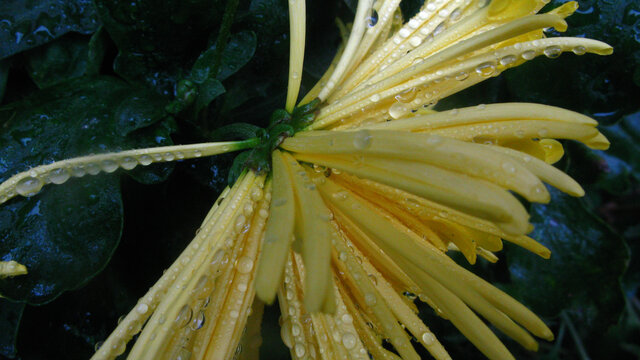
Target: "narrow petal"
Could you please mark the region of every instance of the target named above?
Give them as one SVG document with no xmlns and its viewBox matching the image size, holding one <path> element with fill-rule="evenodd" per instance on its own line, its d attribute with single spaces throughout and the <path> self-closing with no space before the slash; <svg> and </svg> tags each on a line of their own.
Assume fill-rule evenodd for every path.
<svg viewBox="0 0 640 360">
<path fill-rule="evenodd" d="M 287 259 L 288 252 L 293 234 L 295 202 L 292 181 L 280 151 L 276 150 L 272 154 L 273 184 L 272 200 L 267 223 L 263 247 L 260 257 L 256 282 L 256 292 L 259 298 L 269 304 L 273 302 L 279 286 Z"/>
<path fill-rule="evenodd" d="M 290 35 L 291 34 L 290 42 L 289 73 L 289 80 L 287 90 L 287 95 L 285 108 L 288 112 L 292 112 L 295 106 L 298 96 L 301 82 L 303 67 L 305 45 L 306 13 L 306 0 L 295 0 L 289 2 Z"/>
<path fill-rule="evenodd" d="M 28 272 L 26 266 L 15 261 L 11 260 L 12 261 L 0 261 L 0 279 L 9 277 L 13 277 L 22 275 L 26 275 Z"/>
<path fill-rule="evenodd" d="M 255 146 L 257 139 L 251 139 L 245 141 L 195 144 L 128 150 L 120 152 L 85 156 L 59 161 L 46 165 L 42 165 L 12 176 L 0 185 L 0 205 L 17 195 L 32 196 L 38 193 L 44 185 L 49 183 L 62 184 L 72 177 L 79 177 L 87 175 L 95 175 L 101 172 L 111 173 L 119 168 L 130 170 L 139 165 L 145 166 L 155 162 L 164 162 L 215 155 L 245 149 Z"/>
</svg>

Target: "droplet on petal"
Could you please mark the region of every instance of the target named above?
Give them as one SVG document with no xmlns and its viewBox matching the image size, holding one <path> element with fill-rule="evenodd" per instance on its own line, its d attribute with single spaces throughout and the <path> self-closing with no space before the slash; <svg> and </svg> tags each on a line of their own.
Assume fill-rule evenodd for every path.
<svg viewBox="0 0 640 360">
<path fill-rule="evenodd" d="M 23 196 L 32 196 L 38 193 L 42 189 L 43 183 L 41 179 L 34 177 L 27 177 L 17 182 L 16 189 L 17 193 Z"/>
</svg>

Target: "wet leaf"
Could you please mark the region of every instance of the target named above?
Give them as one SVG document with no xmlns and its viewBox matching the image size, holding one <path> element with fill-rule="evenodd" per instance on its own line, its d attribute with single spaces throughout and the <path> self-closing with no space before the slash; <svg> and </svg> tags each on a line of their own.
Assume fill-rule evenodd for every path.
<svg viewBox="0 0 640 360">
<path fill-rule="evenodd" d="M 51 41 L 69 32 L 78 32 L 84 34 L 90 34 L 99 28 L 99 22 L 93 2 L 89 0 L 12 0 L 0 2 L 0 59 L 4 58 Z"/>
<path fill-rule="evenodd" d="M 534 310 L 539 315 L 551 317 L 558 316 L 561 311 L 569 311 L 587 331 L 595 331 L 603 329 L 617 322 L 625 302 L 620 282 L 627 265 L 629 257 L 628 248 L 620 236 L 612 231 L 604 222 L 585 208 L 581 200 L 572 198 L 551 188 L 553 202 L 547 205 L 533 205 L 531 211 L 531 220 L 535 227 L 531 236 L 539 241 L 552 251 L 551 259 L 545 260 L 531 254 L 527 251 L 514 246 L 507 248 L 507 258 L 512 282 L 508 287 L 510 294 L 514 295 Z"/>
<path fill-rule="evenodd" d="M 27 55 L 27 69 L 30 77 L 39 88 L 44 88 L 55 85 L 73 78 L 77 78 L 86 74 L 89 66 L 88 49 L 88 39 L 81 36 L 66 36 L 44 46 L 39 47 L 30 51 Z"/>
<path fill-rule="evenodd" d="M 208 79 L 217 79 L 222 81 L 235 73 L 250 61 L 254 54 L 257 43 L 257 39 L 255 33 L 251 31 L 243 31 L 232 35 L 222 53 L 222 58 L 216 73 L 214 74 L 216 45 L 209 48 L 200 55 L 192 68 L 192 73 L 191 77 L 194 82 L 201 83 Z"/>
<path fill-rule="evenodd" d="M 188 1 L 172 0 L 168 1 L 148 0 L 95 0 L 96 7 L 104 23 L 104 27 L 116 44 L 119 52 L 114 65 L 115 71 L 127 80 L 145 84 L 154 88 L 159 92 L 167 95 L 172 93 L 175 83 L 187 72 L 193 61 L 206 46 L 210 33 L 216 29 L 225 2 L 217 0 L 198 0 Z"/>
<path fill-rule="evenodd" d="M 122 206 L 118 174 L 110 174 L 71 179 L 63 185 L 50 185 L 33 197 L 12 199 L 0 208 L 0 253 L 4 261 L 15 260 L 27 266 L 29 275 L 0 280 L 0 293 L 9 298 L 35 304 L 41 304 L 52 300 L 65 290 L 78 288 L 105 266 L 118 243 L 122 227 Z M 137 96 L 153 102 L 153 96 L 114 78 L 101 77 L 92 79 L 82 78 L 41 91 L 19 103 L 8 104 L 0 110 L 0 121 L 5 129 L 0 137 L 0 182 L 16 173 L 37 165 L 76 156 L 126 149 L 171 144 L 171 140 L 159 121 L 163 117 L 154 109 L 142 106 L 133 99 Z M 124 108 L 122 104 L 129 104 L 130 108 Z M 122 125 L 123 118 L 129 122 Z"/>
</svg>

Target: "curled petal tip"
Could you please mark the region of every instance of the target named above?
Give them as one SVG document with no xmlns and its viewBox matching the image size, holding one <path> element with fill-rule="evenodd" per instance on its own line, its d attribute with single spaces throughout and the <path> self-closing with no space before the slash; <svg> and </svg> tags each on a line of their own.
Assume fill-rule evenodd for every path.
<svg viewBox="0 0 640 360">
<path fill-rule="evenodd" d="M 590 148 L 596 150 L 605 150 L 609 149 L 610 143 L 608 139 L 601 133 L 598 133 L 597 135 L 589 139 L 584 140 L 583 142 Z"/>
</svg>

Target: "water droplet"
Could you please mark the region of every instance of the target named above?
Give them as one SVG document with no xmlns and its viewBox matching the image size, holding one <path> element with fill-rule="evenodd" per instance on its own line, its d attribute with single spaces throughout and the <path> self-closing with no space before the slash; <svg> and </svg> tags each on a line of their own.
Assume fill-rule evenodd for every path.
<svg viewBox="0 0 640 360">
<path fill-rule="evenodd" d="M 374 102 L 378 102 L 380 99 L 380 98 L 379 94 L 374 94 L 370 97 L 370 101 L 376 103 Z"/>
<path fill-rule="evenodd" d="M 513 55 L 507 55 L 500 59 L 500 64 L 505 67 L 511 65 L 517 61 L 517 57 Z"/>
<path fill-rule="evenodd" d="M 348 332 L 342 335 L 342 343 L 347 350 L 351 349 L 355 347 L 357 343 L 357 338 L 352 333 Z"/>
<path fill-rule="evenodd" d="M 437 36 L 443 32 L 446 28 L 446 26 L 443 21 L 435 28 L 431 36 L 426 40 L 431 41 L 433 40 L 433 37 Z"/>
<path fill-rule="evenodd" d="M 139 157 L 138 161 L 141 165 L 145 166 L 150 165 L 153 161 L 152 157 L 148 155 L 143 155 Z"/>
<path fill-rule="evenodd" d="M 425 345 L 428 346 L 432 345 L 436 340 L 435 336 L 431 333 L 430 332 L 426 332 L 422 334 L 422 340 Z"/>
<path fill-rule="evenodd" d="M 465 71 L 461 71 L 461 72 L 456 75 L 455 74 L 455 79 L 459 81 L 463 81 L 467 79 L 469 77 L 469 73 Z"/>
<path fill-rule="evenodd" d="M 185 156 L 183 152 L 176 152 L 175 155 L 177 159 L 184 159 Z"/>
<path fill-rule="evenodd" d="M 190 306 L 185 304 L 180 310 L 175 320 L 176 323 L 179 328 L 182 328 L 189 324 L 192 318 L 193 312 Z"/>
<path fill-rule="evenodd" d="M 357 131 L 354 135 L 353 142 L 354 147 L 359 150 L 362 150 L 366 149 L 371 146 L 372 138 L 371 133 L 367 130 L 359 130 L 361 131 Z"/>
<path fill-rule="evenodd" d="M 262 199 L 263 195 L 263 190 L 258 187 L 254 187 L 252 190 L 250 195 L 252 200 L 254 201 L 258 201 Z"/>
<path fill-rule="evenodd" d="M 583 46 L 577 46 L 572 49 L 573 53 L 580 56 L 586 54 L 586 48 Z"/>
<path fill-rule="evenodd" d="M 477 66 L 475 70 L 478 75 L 486 77 L 493 75 L 496 69 L 495 64 L 491 62 L 486 62 Z"/>
<path fill-rule="evenodd" d="M 16 185 L 16 192 L 23 196 L 32 196 L 38 193 L 41 189 L 43 185 L 43 181 L 41 179 L 33 177 L 26 177 L 19 181 Z"/>
<path fill-rule="evenodd" d="M 291 348 L 293 344 L 292 342 L 290 330 L 290 320 L 286 319 L 282 321 L 281 328 L 281 332 L 280 334 L 283 341 L 285 345 L 289 348 Z"/>
<path fill-rule="evenodd" d="M 412 101 L 416 98 L 416 94 L 417 92 L 414 86 L 411 88 L 407 89 L 395 96 L 395 99 L 403 103 L 408 103 Z"/>
<path fill-rule="evenodd" d="M 86 175 L 86 170 L 84 166 L 82 165 L 78 165 L 71 168 L 71 172 L 72 176 L 77 177 L 81 177 L 85 175 Z"/>
<path fill-rule="evenodd" d="M 172 358 L 171 360 L 189 360 L 191 357 L 192 353 L 188 350 L 184 348 L 180 348 Z"/>
<path fill-rule="evenodd" d="M 454 22 L 457 21 L 460 17 L 462 12 L 460 8 L 455 8 L 457 9 L 453 10 L 450 16 L 450 20 Z"/>
<path fill-rule="evenodd" d="M 246 256 L 244 256 L 239 259 L 238 258 L 237 268 L 238 272 L 245 274 L 250 272 L 253 268 L 254 264 L 254 261 L 250 258 Z"/>
<path fill-rule="evenodd" d="M 142 315 L 143 314 L 145 314 L 149 309 L 148 305 L 144 303 L 139 303 L 136 308 L 136 312 Z"/>
<path fill-rule="evenodd" d="M 416 35 L 409 40 L 410 45 L 414 46 L 412 47 L 417 47 L 422 43 L 422 39 Z"/>
<path fill-rule="evenodd" d="M 545 48 L 543 52 L 545 56 L 546 56 L 549 58 L 556 58 L 560 56 L 562 52 L 562 50 L 559 46 L 553 45 L 546 48 Z"/>
<path fill-rule="evenodd" d="M 172 153 L 169 152 L 165 153 L 163 157 L 164 157 L 164 160 L 169 161 L 173 161 L 175 159 L 175 155 Z"/>
<path fill-rule="evenodd" d="M 409 109 L 399 102 L 396 102 L 392 105 L 391 105 L 388 111 L 389 115 L 394 119 L 398 119 L 410 112 Z"/>
<path fill-rule="evenodd" d="M 347 199 L 348 195 L 347 191 L 341 190 L 343 191 L 339 191 L 332 194 L 332 198 L 334 199 L 343 201 Z"/>
<path fill-rule="evenodd" d="M 529 50 L 522 53 L 521 56 L 524 60 L 531 60 L 536 57 L 536 52 L 532 50 Z"/>
<path fill-rule="evenodd" d="M 508 173 L 512 174 L 516 173 L 516 169 L 514 165 L 508 162 L 504 162 L 501 166 L 503 170 L 504 170 Z"/>
<path fill-rule="evenodd" d="M 138 165 L 138 161 L 135 158 L 131 157 L 125 157 L 120 160 L 120 165 L 123 169 L 128 170 L 130 170 L 134 168 Z"/>
<path fill-rule="evenodd" d="M 119 355 L 123 353 L 126 349 L 126 343 L 122 340 L 118 338 L 119 339 L 115 339 L 112 346 L 112 350 L 111 354 L 114 355 Z"/>
<path fill-rule="evenodd" d="M 488 135 L 479 135 L 473 137 L 472 142 L 482 144 L 489 145 L 493 145 L 497 144 L 497 140 L 495 137 Z"/>
<path fill-rule="evenodd" d="M 192 330 L 197 330 L 203 327 L 203 326 L 205 322 L 205 315 L 204 311 L 200 310 L 196 315 L 192 321 L 190 326 Z"/>
<path fill-rule="evenodd" d="M 91 175 L 96 175 L 101 172 L 99 171 L 101 170 L 97 163 L 88 163 L 85 168 L 87 173 Z"/>
<path fill-rule="evenodd" d="M 111 173 L 117 170 L 118 166 L 118 165 L 115 161 L 111 160 L 104 160 L 101 164 L 101 166 L 102 170 L 108 173 Z"/>
<path fill-rule="evenodd" d="M 246 218 L 245 216 L 241 214 L 236 218 L 235 227 L 235 231 L 239 233 L 240 232 L 242 231 L 244 226 L 246 222 Z"/>
<path fill-rule="evenodd" d="M 94 351 L 96 352 L 101 348 L 104 343 L 104 341 L 99 341 L 95 343 L 94 347 Z"/>
<path fill-rule="evenodd" d="M 298 72 L 293 72 L 291 76 L 293 80 L 294 79 L 298 79 L 299 77 L 299 76 Z"/>
<path fill-rule="evenodd" d="M 377 299 L 375 294 L 371 293 L 366 293 L 364 297 L 365 303 L 370 306 L 374 306 L 377 302 Z"/>
<path fill-rule="evenodd" d="M 63 168 L 59 168 L 59 169 L 52 170 L 48 175 L 48 180 L 52 183 L 57 184 L 61 184 L 65 182 L 69 179 L 71 175 L 70 174 L 67 170 Z"/>
<path fill-rule="evenodd" d="M 253 203 L 249 202 L 248 202 L 244 204 L 243 209 L 243 213 L 246 217 L 250 217 L 253 213 L 254 212 L 254 208 Z"/>
<path fill-rule="evenodd" d="M 299 336 L 301 333 L 301 327 L 297 324 L 293 324 L 291 327 L 291 334 L 295 337 Z"/>
<path fill-rule="evenodd" d="M 306 353 L 306 349 L 303 343 L 297 342 L 294 347 L 294 351 L 297 357 L 303 357 Z"/>
<path fill-rule="evenodd" d="M 376 10 L 374 10 L 371 12 L 371 16 L 370 16 L 366 19 L 366 23 L 369 28 L 371 28 L 375 26 L 377 24 L 378 20 L 378 14 Z"/>
</svg>

